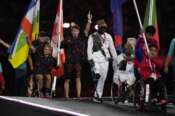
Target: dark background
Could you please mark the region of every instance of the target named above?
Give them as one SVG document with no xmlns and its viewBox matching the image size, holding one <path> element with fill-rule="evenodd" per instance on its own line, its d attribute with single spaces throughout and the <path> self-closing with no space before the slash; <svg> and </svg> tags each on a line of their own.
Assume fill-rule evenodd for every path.
<svg viewBox="0 0 175 116">
<path fill-rule="evenodd" d="M 110 0 L 63 0 L 64 4 L 64 20 L 65 22 L 76 21 L 83 28 L 86 22 L 86 15 L 90 9 L 93 15 L 93 22 L 94 22 L 98 19 L 103 18 L 106 20 L 109 25 L 109 32 L 112 33 L 112 16 L 110 10 Z M 15 36 L 18 28 L 20 24 L 21 20 L 25 13 L 30 0 L 0 0 L 0 37 L 1 37 L 7 40 L 6 41 L 11 43 L 14 39 Z M 174 37 L 175 27 L 175 21 L 174 23 L 175 17 L 175 1 L 173 0 L 157 0 L 158 23 L 159 25 L 161 44 L 162 48 L 168 48 L 164 46 L 169 46 L 169 41 Z M 40 26 L 40 30 L 42 30 L 46 31 L 50 35 L 52 29 L 58 2 L 58 0 L 41 0 L 41 9 Z M 128 0 L 123 6 L 123 13 L 124 33 L 124 37 L 132 36 L 133 35 L 137 35 L 139 31 L 138 21 L 137 20 L 133 5 L 132 0 Z M 136 0 L 138 5 L 142 20 L 144 17 L 146 4 L 147 0 Z"/>
<path fill-rule="evenodd" d="M 83 29 L 87 21 L 86 16 L 89 10 L 91 10 L 93 17 L 93 25 L 91 30 L 94 31 L 94 24 L 97 19 L 104 18 L 107 22 L 109 26 L 108 32 L 112 34 L 112 15 L 110 11 L 110 0 L 63 0 L 64 8 L 64 21 L 67 22 L 76 21 L 81 27 Z M 0 0 L 0 37 L 8 43 L 12 43 L 15 37 L 17 30 L 19 27 L 21 20 L 25 13 L 30 0 Z M 167 49 L 168 51 L 170 41 L 175 35 L 175 0 L 157 0 L 157 5 L 158 21 L 160 38 L 161 46 L 161 51 L 163 55 L 166 55 Z M 53 26 L 53 24 L 55 17 L 56 11 L 58 4 L 58 0 L 41 0 L 40 29 L 40 31 L 46 31 L 50 37 Z M 123 13 L 124 35 L 124 42 L 127 37 L 133 36 L 137 36 L 139 31 L 139 27 L 137 19 L 132 0 L 128 0 L 123 6 Z M 12 82 L 14 72 L 10 65 L 7 61 L 8 55 L 6 49 L 0 46 L 0 59 L 3 64 L 4 72 L 6 79 L 8 83 L 8 89 L 13 88 L 13 80 Z M 138 5 L 139 11 L 141 15 L 142 21 L 145 13 L 146 4 L 147 0 L 136 0 Z"/>
</svg>

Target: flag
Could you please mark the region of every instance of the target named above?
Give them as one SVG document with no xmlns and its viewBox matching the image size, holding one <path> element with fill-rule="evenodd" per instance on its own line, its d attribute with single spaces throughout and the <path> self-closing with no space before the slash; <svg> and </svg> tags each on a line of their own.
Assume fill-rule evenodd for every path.
<svg viewBox="0 0 175 116">
<path fill-rule="evenodd" d="M 135 60 L 138 60 L 136 61 L 141 62 L 143 59 L 144 55 L 143 54 L 143 50 L 142 49 L 143 43 L 141 39 L 142 38 L 138 38 L 137 43 L 136 41 L 135 52 Z"/>
<path fill-rule="evenodd" d="M 9 60 L 13 67 L 14 68 L 16 68 L 25 62 L 28 56 L 29 48 L 29 44 L 32 39 L 32 33 L 34 17 L 35 10 L 37 2 L 37 0 L 31 0 L 31 2 L 30 3 L 27 11 L 26 14 L 22 20 L 20 27 L 15 40 L 12 44 L 12 45 L 9 49 L 10 54 L 9 56 Z"/>
<path fill-rule="evenodd" d="M 153 37 L 157 42 L 160 49 L 159 34 L 158 27 L 157 14 L 156 9 L 157 11 L 156 6 L 156 0 L 148 0 L 147 5 L 146 12 L 144 20 L 144 28 L 146 28 L 146 27 L 151 25 L 155 27 L 156 31 L 155 35 Z"/>
<path fill-rule="evenodd" d="M 0 62 L 0 87 L 4 87 L 5 85 L 5 83 L 3 73 L 2 66 Z"/>
<path fill-rule="evenodd" d="M 4 72 L 3 71 L 2 66 L 0 61 L 0 73 Z"/>
<path fill-rule="evenodd" d="M 60 0 L 59 4 L 58 4 L 56 16 L 53 28 L 52 35 L 51 44 L 53 48 L 53 57 L 56 57 L 58 52 L 60 51 L 60 46 L 61 42 L 63 39 L 63 2 L 64 1 Z"/>
<path fill-rule="evenodd" d="M 64 38 L 63 37 L 63 0 L 60 0 L 57 8 L 57 11 L 55 20 L 52 33 L 51 45 L 53 49 L 52 57 L 53 55 L 53 57 L 57 57 L 57 65 L 60 67 L 55 69 L 54 70 L 52 74 L 55 76 L 55 74 L 58 78 L 59 77 L 63 76 L 64 72 L 64 67 L 63 65 L 65 61 L 65 57 L 64 50 L 60 48 L 61 44 L 61 40 L 62 42 Z"/>
<path fill-rule="evenodd" d="M 111 0 L 111 10 L 113 17 L 113 28 L 114 38 L 115 36 L 114 40 L 115 46 L 117 51 L 121 53 L 122 51 L 122 43 L 123 29 L 122 14 L 122 5 L 128 0 Z"/>
<path fill-rule="evenodd" d="M 40 13 L 40 0 L 38 0 L 35 8 L 34 16 L 33 27 L 32 36 L 32 40 L 30 41 L 33 41 L 38 38 L 39 32 L 39 27 Z"/>
</svg>

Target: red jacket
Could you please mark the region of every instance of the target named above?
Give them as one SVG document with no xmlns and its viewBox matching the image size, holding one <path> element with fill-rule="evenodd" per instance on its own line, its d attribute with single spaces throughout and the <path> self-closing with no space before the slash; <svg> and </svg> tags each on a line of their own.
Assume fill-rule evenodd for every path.
<svg viewBox="0 0 175 116">
<path fill-rule="evenodd" d="M 141 62 L 139 62 L 136 60 L 135 59 L 134 64 L 135 68 L 137 68 L 139 73 L 144 79 L 145 80 L 149 78 L 150 78 L 151 75 L 153 71 L 152 71 L 150 67 L 148 58 L 144 57 Z M 157 56 L 157 57 L 151 59 L 151 63 L 154 69 L 155 69 L 157 79 L 158 78 L 160 78 L 161 74 L 160 76 L 160 71 L 163 67 L 163 61 L 161 57 Z"/>
</svg>

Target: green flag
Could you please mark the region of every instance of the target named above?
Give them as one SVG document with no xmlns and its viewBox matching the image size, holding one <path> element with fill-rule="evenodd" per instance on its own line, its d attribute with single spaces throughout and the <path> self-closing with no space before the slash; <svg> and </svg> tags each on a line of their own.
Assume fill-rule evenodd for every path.
<svg viewBox="0 0 175 116">
<path fill-rule="evenodd" d="M 153 38 L 158 42 L 158 46 L 160 47 L 159 37 L 158 24 L 157 17 L 156 0 L 148 0 L 147 5 L 146 12 L 144 20 L 144 28 L 151 25 L 155 27 L 156 31 L 156 33 L 155 33 Z"/>
</svg>

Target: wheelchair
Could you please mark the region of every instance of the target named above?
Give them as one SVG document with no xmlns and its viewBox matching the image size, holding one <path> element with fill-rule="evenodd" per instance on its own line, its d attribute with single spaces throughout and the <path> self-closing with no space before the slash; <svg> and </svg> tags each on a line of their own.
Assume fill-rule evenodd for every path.
<svg viewBox="0 0 175 116">
<path fill-rule="evenodd" d="M 122 82 L 119 82 L 121 83 L 117 84 L 114 82 L 112 82 L 111 89 L 111 98 L 114 103 L 114 104 L 118 104 L 119 102 L 123 103 L 128 102 L 132 102 L 133 100 L 133 96 L 132 92 L 133 88 L 132 86 L 128 86 L 128 85 L 126 81 Z"/>
<path fill-rule="evenodd" d="M 45 92 L 45 88 L 43 87 L 42 91 L 44 92 L 41 92 L 40 87 L 39 81 L 38 83 L 36 79 L 37 78 L 33 78 L 33 90 L 30 97 L 37 97 L 41 98 L 39 97 L 44 98 L 51 98 L 56 96 L 55 93 L 55 91 L 50 91 L 49 96 L 46 97 Z M 46 80 L 44 78 L 43 82 L 44 80 L 44 84 Z M 53 82 L 52 81 L 52 83 L 53 83 Z M 53 85 L 52 84 L 52 86 L 53 86 Z"/>
<path fill-rule="evenodd" d="M 155 109 L 159 109 L 161 112 L 166 113 L 167 111 L 166 104 L 161 105 L 159 104 L 158 104 L 160 100 L 160 92 L 157 91 L 156 94 L 157 101 L 155 101 L 153 102 L 151 98 L 152 98 L 151 94 L 150 93 L 151 89 L 150 88 L 150 84 L 146 83 L 145 82 L 141 77 L 140 79 L 135 82 L 134 89 L 134 95 L 133 104 L 136 109 L 136 110 L 143 111 L 153 111 Z M 163 86 L 164 92 L 164 94 L 167 98 L 167 91 L 165 85 Z"/>
</svg>

